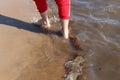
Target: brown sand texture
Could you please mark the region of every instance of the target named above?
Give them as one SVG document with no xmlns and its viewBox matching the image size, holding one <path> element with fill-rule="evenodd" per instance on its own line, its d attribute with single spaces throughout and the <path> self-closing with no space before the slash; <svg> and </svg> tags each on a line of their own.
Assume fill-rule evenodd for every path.
<svg viewBox="0 0 120 80">
<path fill-rule="evenodd" d="M 65 73 L 65 69 L 64 66 L 65 62 L 71 59 L 72 57 L 72 55 L 70 49 L 70 45 L 62 40 L 61 37 L 57 36 L 58 35 L 50 34 L 50 35 L 36 27 L 31 24 L 32 20 L 34 20 L 40 17 L 38 11 L 37 13 L 35 5 L 32 0 L 0 0 L 0 80 L 61 80 Z"/>
</svg>

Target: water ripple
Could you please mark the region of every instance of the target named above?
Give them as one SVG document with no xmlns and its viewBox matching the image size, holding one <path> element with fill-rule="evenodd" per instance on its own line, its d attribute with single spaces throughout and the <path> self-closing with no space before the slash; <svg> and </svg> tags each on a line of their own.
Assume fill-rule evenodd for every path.
<svg viewBox="0 0 120 80">
<path fill-rule="evenodd" d="M 105 23 L 109 24 L 120 25 L 120 21 L 112 19 L 106 18 L 99 18 L 95 17 L 92 15 L 90 15 L 90 18 L 95 21 L 98 22 Z"/>
</svg>

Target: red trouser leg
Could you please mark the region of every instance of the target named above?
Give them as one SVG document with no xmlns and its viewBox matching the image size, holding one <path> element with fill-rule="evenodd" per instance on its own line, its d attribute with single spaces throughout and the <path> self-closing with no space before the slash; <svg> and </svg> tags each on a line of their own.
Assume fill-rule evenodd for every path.
<svg viewBox="0 0 120 80">
<path fill-rule="evenodd" d="M 70 0 L 55 0 L 57 5 L 58 5 L 58 9 L 59 17 L 62 19 L 69 19 L 70 17 Z"/>
<path fill-rule="evenodd" d="M 60 17 L 62 19 L 69 19 L 70 17 L 70 0 L 55 0 L 58 7 L 59 18 Z M 34 0 L 39 11 L 41 13 L 45 12 L 47 9 L 47 4 L 46 0 Z"/>
<path fill-rule="evenodd" d="M 46 0 L 34 0 L 39 11 L 41 13 L 45 12 L 47 9 L 47 4 Z"/>
</svg>

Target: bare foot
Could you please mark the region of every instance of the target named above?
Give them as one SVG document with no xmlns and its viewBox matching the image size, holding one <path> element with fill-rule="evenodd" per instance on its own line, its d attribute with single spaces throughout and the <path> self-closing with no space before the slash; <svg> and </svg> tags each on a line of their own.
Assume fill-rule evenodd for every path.
<svg viewBox="0 0 120 80">
<path fill-rule="evenodd" d="M 46 21 L 42 19 L 39 20 L 33 24 L 40 26 L 44 28 L 50 28 L 51 27 L 50 22 L 49 20 Z"/>
</svg>

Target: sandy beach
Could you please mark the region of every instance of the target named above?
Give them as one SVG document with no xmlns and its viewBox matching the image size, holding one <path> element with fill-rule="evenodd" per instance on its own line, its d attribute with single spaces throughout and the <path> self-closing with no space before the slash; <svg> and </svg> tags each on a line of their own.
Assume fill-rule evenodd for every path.
<svg viewBox="0 0 120 80">
<path fill-rule="evenodd" d="M 14 0 L 4 1 L 6 0 L 0 0 L 0 80 L 45 80 L 61 80 L 65 73 L 64 64 L 66 61 L 71 59 L 72 57 L 72 55 L 69 50 L 66 50 L 67 47 L 71 47 L 66 43 L 65 44 L 63 40 L 62 42 L 61 36 L 56 42 L 56 35 L 49 35 L 45 32 L 41 30 L 39 29 L 41 28 L 36 27 L 31 24 L 32 20 L 37 19 L 41 18 L 40 17 L 39 13 L 36 10 L 36 8 L 32 0 L 22 0 L 18 1 Z"/>
<path fill-rule="evenodd" d="M 120 23 L 120 0 L 92 0 L 71 0 L 71 18 L 69 26 L 70 32 L 70 36 L 71 36 L 70 40 L 64 40 L 61 35 L 60 29 L 61 29 L 57 13 L 57 9 L 54 0 L 47 0 L 49 4 L 48 12 L 49 18 L 50 16 L 50 21 L 53 21 L 51 29 L 45 29 L 38 26 L 31 24 L 41 18 L 33 1 L 34 0 L 0 0 L 0 80 L 77 80 L 75 79 L 82 80 L 120 80 Z"/>
</svg>

